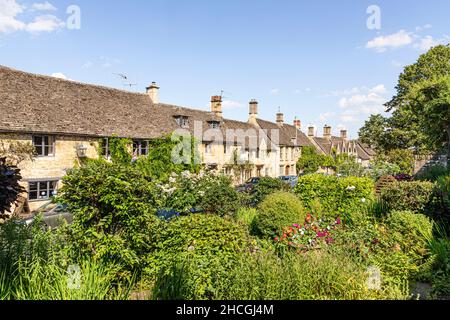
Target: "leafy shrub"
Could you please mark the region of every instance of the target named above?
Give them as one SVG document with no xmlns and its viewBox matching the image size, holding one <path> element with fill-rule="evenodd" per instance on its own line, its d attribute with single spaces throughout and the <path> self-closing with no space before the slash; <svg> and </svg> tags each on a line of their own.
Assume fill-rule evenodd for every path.
<svg viewBox="0 0 450 320">
<path fill-rule="evenodd" d="M 6 158 L 0 158 L 0 219 L 4 218 L 3 214 L 10 210 L 11 206 L 16 200 L 19 194 L 26 190 L 18 183 L 22 178 L 20 174 L 20 170 L 15 166 L 7 165 Z"/>
<path fill-rule="evenodd" d="M 278 191 L 288 191 L 290 186 L 279 179 L 272 178 L 268 177 L 263 177 L 255 187 L 252 191 L 251 200 L 252 204 L 255 205 L 259 204 L 262 201 L 269 195 Z"/>
<path fill-rule="evenodd" d="M 384 176 L 393 176 L 401 173 L 402 171 L 400 167 L 398 165 L 377 159 L 373 161 L 372 161 L 370 165 L 370 168 L 367 170 L 366 175 L 373 179 L 375 182 L 379 179 Z"/>
<path fill-rule="evenodd" d="M 365 169 L 361 164 L 357 162 L 356 158 L 347 154 L 341 154 L 337 156 L 335 161 L 336 165 L 336 172 L 340 175 L 346 177 L 352 176 L 355 177 L 361 177 L 365 176 Z"/>
<path fill-rule="evenodd" d="M 434 212 L 433 217 L 439 220 L 443 223 L 445 228 L 450 232 L 450 173 L 440 177 L 436 180 L 434 192 L 435 197 L 435 201 L 433 205 Z"/>
<path fill-rule="evenodd" d="M 395 182 L 387 185 L 382 189 L 380 199 L 388 205 L 391 210 L 411 210 L 420 213 L 424 213 L 427 209 L 432 204 L 434 196 L 433 195 L 434 184 L 430 182 L 412 181 L 414 182 Z"/>
<path fill-rule="evenodd" d="M 221 216 L 235 214 L 240 204 L 241 200 L 238 193 L 233 187 L 231 179 L 223 175 L 215 175 L 211 173 L 200 172 L 199 174 L 192 173 L 188 171 L 185 171 L 180 174 L 173 172 L 166 182 L 157 184 L 158 189 L 160 190 L 159 197 L 161 206 L 167 210 L 173 210 L 179 213 L 184 214 L 189 213 L 192 209 L 201 210 L 207 213 L 214 214 Z"/>
<path fill-rule="evenodd" d="M 393 211 L 384 219 L 383 223 L 379 228 L 379 236 L 377 245 L 373 247 L 373 251 L 370 255 L 370 261 L 379 266 L 384 277 L 384 281 L 393 285 L 401 286 L 403 291 L 407 293 L 409 289 L 408 282 L 417 277 L 424 267 L 429 263 L 430 259 L 429 245 L 433 237 L 433 223 L 426 216 L 409 211 Z"/>
<path fill-rule="evenodd" d="M 237 212 L 236 216 L 236 220 L 242 223 L 247 226 L 251 231 L 254 226 L 256 218 L 258 214 L 257 210 L 254 208 L 240 208 Z"/>
<path fill-rule="evenodd" d="M 230 215 L 234 215 L 237 211 L 239 207 L 239 197 L 238 193 L 233 186 L 230 178 L 222 175 L 215 177 L 208 176 L 201 182 L 199 187 L 202 193 L 198 206 L 207 213 L 214 214 L 221 216 Z"/>
<path fill-rule="evenodd" d="M 167 222 L 162 223 L 154 230 L 155 236 L 153 247 L 154 252 L 149 257 L 150 266 L 146 269 L 150 277 L 160 272 L 165 273 L 170 272 L 169 266 L 176 262 L 176 259 L 182 257 L 186 259 L 193 256 L 193 259 L 208 260 L 213 257 L 220 257 L 223 264 L 232 259 L 237 253 L 245 250 L 248 246 L 248 233 L 245 227 L 229 219 L 222 218 L 215 215 L 193 214 L 192 215 L 179 217 Z"/>
<path fill-rule="evenodd" d="M 264 201 L 259 205 L 258 210 L 259 213 L 255 221 L 256 230 L 257 230 L 259 234 L 265 237 L 272 237 L 277 231 L 286 226 L 291 225 L 300 221 L 304 221 L 306 214 L 302 204 L 296 196 L 290 193 L 282 192 L 277 192 L 266 197 Z"/>
<path fill-rule="evenodd" d="M 425 168 L 415 176 L 415 179 L 423 181 L 429 181 L 433 182 L 438 180 L 440 177 L 448 175 L 450 170 L 445 166 L 443 165 L 438 164 L 438 165 L 429 166 Z"/>
<path fill-rule="evenodd" d="M 408 211 L 393 211 L 387 217 L 384 222 L 388 229 L 390 240 L 399 244 L 403 252 L 404 252 L 416 260 L 420 261 L 427 252 L 427 248 L 433 236 L 433 224 L 429 218 L 423 215 Z"/>
<path fill-rule="evenodd" d="M 314 203 L 319 201 L 324 214 L 334 216 L 338 214 L 342 214 L 349 210 L 353 210 L 357 209 L 365 202 L 369 202 L 374 200 L 374 184 L 372 180 L 368 178 L 349 177 L 345 178 L 340 178 L 333 176 L 326 176 L 318 174 L 308 175 L 299 178 L 299 181 L 294 191 L 307 208 L 311 210 Z"/>
<path fill-rule="evenodd" d="M 88 254 L 98 258 L 103 258 L 125 264 L 130 269 L 138 266 L 142 257 L 148 250 L 149 234 L 141 231 L 150 228 L 157 218 L 155 217 L 158 192 L 155 186 L 134 167 L 108 163 L 104 161 L 93 161 L 78 169 L 70 170 L 63 180 L 63 186 L 59 200 L 67 205 L 70 212 L 74 215 L 72 224 L 68 231 L 71 244 L 73 249 L 81 254 Z"/>
</svg>

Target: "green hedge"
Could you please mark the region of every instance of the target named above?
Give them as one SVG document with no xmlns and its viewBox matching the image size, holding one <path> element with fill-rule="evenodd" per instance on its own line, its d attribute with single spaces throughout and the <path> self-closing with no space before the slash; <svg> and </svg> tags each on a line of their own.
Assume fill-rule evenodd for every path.
<svg viewBox="0 0 450 320">
<path fill-rule="evenodd" d="M 310 210 L 316 208 L 318 201 L 323 212 L 313 212 L 316 214 L 333 215 L 344 214 L 349 211 L 357 210 L 366 203 L 372 202 L 375 198 L 375 189 L 373 180 L 366 178 L 351 177 L 341 178 L 333 176 L 326 176 L 319 174 L 314 174 L 301 177 L 294 191 L 305 206 Z"/>
</svg>

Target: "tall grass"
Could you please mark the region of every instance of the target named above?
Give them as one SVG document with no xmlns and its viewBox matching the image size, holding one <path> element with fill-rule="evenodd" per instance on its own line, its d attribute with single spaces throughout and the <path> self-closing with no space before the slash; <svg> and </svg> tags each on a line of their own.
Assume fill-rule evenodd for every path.
<svg viewBox="0 0 450 320">
<path fill-rule="evenodd" d="M 121 268 L 118 266 L 84 257 L 73 259 L 63 250 L 64 242 L 59 235 L 43 229 L 39 221 L 30 226 L 26 226 L 15 221 L 10 221 L 0 225 L 0 300 L 103 300 L 128 299 L 132 287 L 134 283 L 134 277 L 122 278 L 120 283 L 117 279 Z M 77 267 L 80 276 L 68 273 L 68 266 L 73 263 Z"/>
<path fill-rule="evenodd" d="M 365 268 L 356 264 L 344 256 L 340 256 L 327 252 L 312 252 L 306 255 L 291 254 L 281 258 L 272 253 L 258 254 L 244 254 L 235 261 L 234 266 L 226 270 L 216 268 L 211 277 L 204 279 L 208 284 L 208 291 L 198 290 L 195 285 L 197 279 L 203 277 L 194 261 L 180 261 L 174 265 L 171 271 L 159 277 L 154 294 L 154 299 L 210 299 L 233 300 L 349 300 L 372 299 L 399 299 L 404 298 L 400 291 L 390 288 L 377 291 L 368 290 L 366 282 L 368 278 Z"/>
</svg>

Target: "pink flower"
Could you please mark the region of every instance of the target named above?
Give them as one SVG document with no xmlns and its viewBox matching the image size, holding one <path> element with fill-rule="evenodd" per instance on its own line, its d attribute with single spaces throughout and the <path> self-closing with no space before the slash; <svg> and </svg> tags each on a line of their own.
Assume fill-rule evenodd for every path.
<svg viewBox="0 0 450 320">
<path fill-rule="evenodd" d="M 336 223 L 338 225 L 342 224 L 341 223 L 341 219 L 339 218 L 337 218 Z"/>
</svg>

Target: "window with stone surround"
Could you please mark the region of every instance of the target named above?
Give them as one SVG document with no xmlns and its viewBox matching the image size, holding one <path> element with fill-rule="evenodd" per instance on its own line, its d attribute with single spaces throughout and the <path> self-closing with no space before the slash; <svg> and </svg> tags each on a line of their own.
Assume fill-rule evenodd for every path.
<svg viewBox="0 0 450 320">
<path fill-rule="evenodd" d="M 144 156 L 148 155 L 149 151 L 149 141 L 141 140 L 134 140 L 133 143 L 133 155 L 136 156 Z"/>
<path fill-rule="evenodd" d="M 28 196 L 30 201 L 45 200 L 47 200 L 54 196 L 56 196 L 57 192 L 57 188 L 58 180 L 51 180 L 47 181 L 30 181 L 28 184 Z"/>
<path fill-rule="evenodd" d="M 43 157 L 54 156 L 55 154 L 55 138 L 54 136 L 44 135 L 34 135 L 32 138 L 33 145 L 35 149 L 36 153 L 38 157 Z"/>
</svg>

